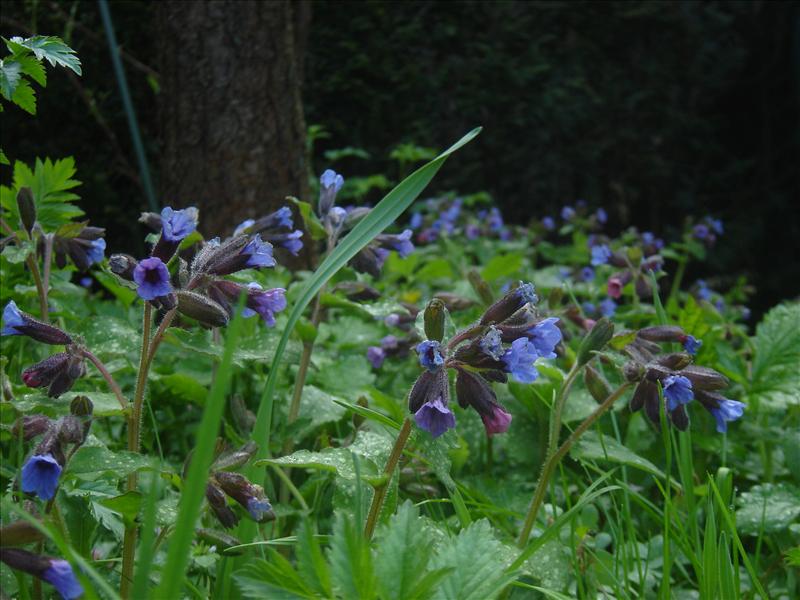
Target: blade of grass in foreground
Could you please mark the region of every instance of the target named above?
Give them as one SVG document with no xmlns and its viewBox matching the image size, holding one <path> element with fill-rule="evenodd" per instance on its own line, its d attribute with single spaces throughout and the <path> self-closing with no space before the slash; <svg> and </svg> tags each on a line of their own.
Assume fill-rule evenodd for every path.
<svg viewBox="0 0 800 600">
<path fill-rule="evenodd" d="M 308 281 L 301 295 L 290 313 L 286 327 L 277 346 L 266 383 L 262 392 L 252 437 L 259 447 L 256 459 L 267 458 L 274 393 L 280 364 L 291 333 L 308 305 L 327 281 L 376 236 L 397 219 L 413 202 L 430 182 L 450 155 L 468 143 L 480 133 L 481 128 L 476 128 L 467 134 L 447 150 L 406 178 L 384 197 L 351 231 L 322 263 Z M 239 529 L 240 539 L 244 542 L 249 541 L 255 528 L 252 523 L 243 522 Z M 247 474 L 255 479 L 259 468 L 251 467 Z"/>
<path fill-rule="evenodd" d="M 226 394 L 230 383 L 233 353 L 238 341 L 243 322 L 241 315 L 242 300 L 240 300 L 236 315 L 227 329 L 223 356 L 212 385 L 196 437 L 197 443 L 192 457 L 188 475 L 182 492 L 175 529 L 169 540 L 169 549 L 160 585 L 153 594 L 152 598 L 179 598 L 184 581 L 181 575 L 185 573 L 195 529 L 195 525 L 205 493 L 209 467 L 212 461 L 219 423 L 223 415 Z"/>
</svg>

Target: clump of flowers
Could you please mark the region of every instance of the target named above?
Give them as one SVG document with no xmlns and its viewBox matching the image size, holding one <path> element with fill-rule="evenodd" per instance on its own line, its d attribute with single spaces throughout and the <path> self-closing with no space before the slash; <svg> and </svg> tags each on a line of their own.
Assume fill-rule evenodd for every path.
<svg viewBox="0 0 800 600">
<path fill-rule="evenodd" d="M 452 368 L 456 373 L 456 397 L 461 408 L 473 407 L 480 416 L 488 435 L 505 432 L 509 427 L 512 417 L 498 402 L 489 382 L 506 382 L 509 376 L 518 382 L 531 383 L 539 376 L 534 364 L 541 358 L 555 358 L 555 349 L 562 339 L 557 318 L 541 318 L 534 309 L 537 298 L 532 284 L 521 283 L 487 309 L 477 323 L 459 332 L 444 345 L 443 340 L 445 310 L 442 301 L 434 300 L 428 305 L 425 315 L 425 329 L 427 338 L 416 346 L 420 365 L 425 369 L 415 383 L 409 395 L 409 408 L 418 426 L 436 437 L 455 426 L 455 416 L 449 408 L 450 393 L 447 370 Z"/>
</svg>

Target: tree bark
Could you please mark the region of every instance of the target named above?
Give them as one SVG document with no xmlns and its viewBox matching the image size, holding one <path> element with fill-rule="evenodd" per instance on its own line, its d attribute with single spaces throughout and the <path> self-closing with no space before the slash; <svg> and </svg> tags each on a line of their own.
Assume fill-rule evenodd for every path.
<svg viewBox="0 0 800 600">
<path fill-rule="evenodd" d="M 157 10 L 161 70 L 160 113 L 162 140 L 160 187 L 162 204 L 177 206 L 196 205 L 200 210 L 200 228 L 206 235 L 229 235 L 237 224 L 247 218 L 257 218 L 285 204 L 286 195 L 308 199 L 308 180 L 305 145 L 306 129 L 301 99 L 302 69 L 311 8 L 307 2 L 235 0 L 191 1 L 166 0 L 158 3 Z"/>
</svg>

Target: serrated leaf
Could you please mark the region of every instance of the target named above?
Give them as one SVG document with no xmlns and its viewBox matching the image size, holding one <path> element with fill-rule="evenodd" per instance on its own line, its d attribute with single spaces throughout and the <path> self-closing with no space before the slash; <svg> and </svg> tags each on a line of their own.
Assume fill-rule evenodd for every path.
<svg viewBox="0 0 800 600">
<path fill-rule="evenodd" d="M 7 100 L 11 100 L 21 80 L 22 70 L 22 65 L 17 60 L 0 60 L 0 92 Z"/>
<path fill-rule="evenodd" d="M 315 534 L 311 521 L 306 520 L 302 523 L 298 532 L 296 550 L 298 571 L 307 583 L 311 586 L 318 596 L 328 597 L 332 596 L 331 589 L 330 571 L 324 556 L 318 539 Z"/>
<path fill-rule="evenodd" d="M 785 529 L 800 516 L 800 489 L 788 484 L 771 484 L 767 483 L 755 486 L 748 491 L 739 495 L 737 502 L 740 508 L 736 512 L 736 525 L 739 532 L 752 535 L 757 535 L 762 531 L 766 533 L 774 533 Z"/>
<path fill-rule="evenodd" d="M 80 76 L 82 74 L 81 63 L 74 50 L 65 44 L 60 38 L 53 36 L 35 36 L 25 39 L 17 37 L 11 38 L 12 42 L 29 49 L 33 52 L 37 59 L 41 60 L 45 59 L 53 66 L 59 65 L 70 69 Z"/>
<path fill-rule="evenodd" d="M 287 578 L 283 577 L 280 573 L 276 574 L 274 567 L 264 560 L 257 559 L 249 561 L 241 570 L 236 572 L 233 576 L 244 597 L 259 600 L 265 598 L 280 600 L 295 600 L 299 598 L 308 598 L 308 596 L 299 594 L 293 589 L 287 589 Z"/>
<path fill-rule="evenodd" d="M 360 524 L 356 524 L 350 518 L 339 515 L 335 522 L 328 556 L 331 569 L 331 578 L 334 590 L 343 598 L 357 598 L 367 600 L 374 597 L 376 584 L 375 575 L 372 566 L 372 559 L 369 544 L 360 531 Z"/>
<path fill-rule="evenodd" d="M 36 115 L 36 95 L 34 90 L 28 81 L 20 78 L 11 98 L 11 101 L 31 115 Z"/>
<path fill-rule="evenodd" d="M 21 66 L 22 72 L 26 74 L 43 87 L 46 87 L 47 81 L 45 68 L 40 61 L 30 56 L 19 56 L 15 58 Z"/>
<path fill-rule="evenodd" d="M 794 399 L 794 403 L 800 403 L 800 368 L 800 326 L 800 304 L 782 304 L 772 309 L 758 326 L 756 335 L 753 339 L 753 345 L 755 350 L 752 368 L 751 385 L 749 391 L 750 395 L 766 395 L 774 393 L 788 394 Z"/>
<path fill-rule="evenodd" d="M 432 596 L 437 599 L 458 600 L 485 600 L 496 597 L 506 585 L 515 579 L 515 574 L 504 572 L 511 562 L 505 559 L 502 544 L 495 539 L 488 521 L 480 520 L 472 524 L 440 547 L 432 565 L 436 567 L 453 569 L 442 580 Z"/>
</svg>

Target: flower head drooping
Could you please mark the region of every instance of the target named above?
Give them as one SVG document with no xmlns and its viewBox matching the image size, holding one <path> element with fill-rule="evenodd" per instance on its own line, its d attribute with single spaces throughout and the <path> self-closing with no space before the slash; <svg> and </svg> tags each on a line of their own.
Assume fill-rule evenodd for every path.
<svg viewBox="0 0 800 600">
<path fill-rule="evenodd" d="M 11 299 L 4 309 L 2 320 L 2 335 L 25 335 L 24 329 L 26 324 L 23 314 L 18 308 L 15 302 Z"/>
<path fill-rule="evenodd" d="M 248 286 L 249 290 L 247 296 L 246 305 L 242 312 L 243 317 L 251 317 L 257 314 L 261 316 L 265 323 L 270 327 L 275 326 L 275 319 L 274 314 L 285 309 L 287 305 L 284 288 L 276 288 L 265 290 L 256 282 L 251 282 Z"/>
<path fill-rule="evenodd" d="M 698 398 L 702 404 L 706 407 L 715 419 L 717 432 L 722 433 L 727 433 L 727 423 L 738 419 L 742 417 L 746 405 L 741 402 L 722 397 L 718 394 L 706 393 L 701 392 Z"/>
<path fill-rule="evenodd" d="M 197 208 L 193 207 L 179 210 L 175 210 L 170 207 L 165 207 L 161 212 L 162 235 L 168 242 L 180 242 L 196 230 L 199 214 Z"/>
<path fill-rule="evenodd" d="M 247 258 L 245 266 L 252 268 L 269 267 L 274 267 L 276 263 L 272 251 L 272 245 L 262 240 L 258 233 L 250 239 L 241 252 L 241 254 Z"/>
<path fill-rule="evenodd" d="M 53 498 L 59 482 L 59 478 L 62 471 L 62 467 L 50 453 L 40 455 L 35 455 L 28 459 L 22 469 L 21 487 L 24 492 L 35 493 L 41 500 L 49 500 Z"/>
<path fill-rule="evenodd" d="M 667 408 L 670 412 L 676 410 L 680 405 L 687 404 L 693 400 L 694 396 L 692 389 L 692 383 L 688 378 L 680 375 L 673 375 L 665 378 L 663 382 L 663 393 L 667 404 Z"/>
<path fill-rule="evenodd" d="M 370 346 L 367 350 L 367 357 L 368 361 L 372 364 L 373 368 L 378 369 L 381 367 L 386 357 L 386 354 L 382 347 L 374 346 Z"/>
<path fill-rule="evenodd" d="M 272 506 L 266 498 L 251 497 L 247 502 L 247 510 L 253 520 L 260 522 L 272 511 Z"/>
<path fill-rule="evenodd" d="M 86 255 L 90 265 L 102 262 L 103 261 L 106 247 L 106 242 L 104 238 L 99 238 L 90 242 L 89 246 L 86 250 Z"/>
<path fill-rule="evenodd" d="M 68 345 L 73 343 L 72 339 L 67 333 L 56 327 L 39 321 L 19 309 L 13 300 L 10 300 L 3 310 L 1 335 L 24 335 L 43 343 L 54 345 Z"/>
<path fill-rule="evenodd" d="M 41 578 L 53 586 L 65 600 L 72 600 L 78 598 L 83 595 L 84 591 L 68 562 L 62 559 L 50 559 L 50 567 L 44 571 Z"/>
<path fill-rule="evenodd" d="M 275 246 L 281 247 L 285 249 L 295 256 L 298 256 L 299 251 L 303 248 L 303 243 L 301 239 L 304 233 L 300 230 L 296 230 L 288 233 L 271 234 L 267 236 L 268 241 Z"/>
<path fill-rule="evenodd" d="M 690 355 L 695 355 L 704 342 L 690 335 L 685 335 L 681 341 L 684 348 Z"/>
<path fill-rule="evenodd" d="M 233 235 L 235 237 L 241 235 L 248 234 L 249 230 L 255 223 L 255 219 L 246 219 L 239 224 L 234 230 Z"/>
<path fill-rule="evenodd" d="M 504 354 L 501 359 L 505 366 L 504 370 L 512 376 L 517 381 L 521 383 L 531 383 L 538 378 L 538 372 L 534 365 L 535 361 L 539 358 L 539 354 L 534 344 L 525 337 L 521 337 L 513 341 L 510 348 Z"/>
<path fill-rule="evenodd" d="M 139 262 L 135 268 L 133 274 L 134 281 L 138 285 L 137 292 L 142 299 L 149 301 L 159 297 L 166 296 L 172 292 L 172 286 L 170 282 L 170 276 L 166 266 L 160 258 L 154 257 L 150 257 Z"/>
<path fill-rule="evenodd" d="M 607 264 L 612 255 L 610 248 L 606 244 L 596 245 L 591 248 L 591 264 L 594 266 L 599 266 L 605 264 Z"/>
<path fill-rule="evenodd" d="M 418 353 L 420 365 L 432 372 L 440 368 L 444 363 L 444 359 L 441 353 L 439 341 L 425 340 L 416 346 L 416 352 Z"/>
<path fill-rule="evenodd" d="M 415 420 L 419 427 L 429 432 L 434 438 L 438 437 L 455 426 L 455 417 L 444 401 L 441 396 L 439 396 L 425 402 L 414 414 Z"/>
<path fill-rule="evenodd" d="M 384 248 L 397 251 L 401 258 L 407 257 L 410 253 L 414 251 L 414 246 L 411 241 L 412 233 L 413 233 L 411 229 L 406 229 L 400 234 L 395 235 L 389 234 L 383 234 L 378 236 L 376 241 Z"/>
</svg>

